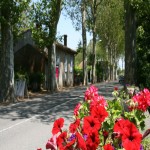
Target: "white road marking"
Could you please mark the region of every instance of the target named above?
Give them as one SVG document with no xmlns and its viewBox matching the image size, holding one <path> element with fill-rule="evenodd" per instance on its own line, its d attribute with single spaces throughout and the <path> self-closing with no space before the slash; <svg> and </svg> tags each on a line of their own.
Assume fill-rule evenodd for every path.
<svg viewBox="0 0 150 150">
<path fill-rule="evenodd" d="M 22 124 L 31 120 L 32 119 L 37 117 L 40 116 L 40 115 L 45 113 L 55 108 L 60 107 L 60 106 L 65 104 L 74 100 L 76 98 L 71 99 L 73 100 L 69 100 L 63 103 L 56 106 L 54 106 L 54 107 L 42 112 L 41 114 L 35 115 L 32 117 L 20 122 L 10 126 L 4 129 L 0 130 L 0 134 L 1 133 L 8 130 L 13 128 L 14 127 Z"/>
</svg>

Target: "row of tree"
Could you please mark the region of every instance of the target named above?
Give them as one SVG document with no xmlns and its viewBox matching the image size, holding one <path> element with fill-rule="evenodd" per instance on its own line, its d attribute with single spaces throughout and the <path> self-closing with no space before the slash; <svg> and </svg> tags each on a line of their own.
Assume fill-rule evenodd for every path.
<svg viewBox="0 0 150 150">
<path fill-rule="evenodd" d="M 108 62 L 109 75 L 108 79 L 112 80 L 116 79 L 116 75 L 117 63 L 120 57 L 125 56 L 125 83 L 132 84 L 136 84 L 138 85 L 143 84 L 143 86 L 150 87 L 148 74 L 150 73 L 149 60 L 148 61 L 150 51 L 149 46 L 147 42 L 149 39 L 149 26 L 148 28 L 149 20 L 150 0 L 142 1 L 144 0 L 107 0 L 103 1 L 97 0 L 95 4 L 97 3 L 97 7 L 93 13 L 96 20 L 95 25 L 87 16 L 87 25 L 86 29 L 93 32 L 96 29 L 96 35 L 93 34 L 97 40 L 93 40 L 90 45 L 93 44 L 92 50 L 89 58 L 92 60 L 92 83 L 94 83 L 95 75 L 95 70 L 93 69 L 97 60 L 106 61 Z M 88 48 L 85 53 L 85 51 L 83 46 L 83 59 L 86 63 L 86 55 L 88 52 Z M 87 7 L 87 14 L 89 14 L 90 7 L 95 5 L 89 4 L 91 6 L 86 5 Z M 87 68 L 85 66 L 84 62 L 83 64 L 83 68 Z M 95 44 L 96 46 L 97 52 L 95 52 Z M 89 25 L 93 26 L 90 29 Z M 82 70 L 85 71 L 85 69 Z M 85 75 L 85 73 L 82 74 Z M 94 4 L 94 0 L 93 3 Z"/>
<path fill-rule="evenodd" d="M 131 84 L 135 83 L 137 53 L 136 50 L 136 32 L 138 27 L 140 33 L 139 38 L 148 40 L 147 34 L 145 34 L 141 37 L 142 31 L 148 32 L 146 24 L 143 24 L 142 16 L 148 16 L 149 8 L 149 0 L 91 0 L 48 0 L 41 0 L 35 3 L 31 3 L 31 0 L 24 0 L 20 1 L 16 0 L 1 0 L 0 3 L 0 73 L 0 101 L 15 101 L 14 90 L 14 57 L 13 48 L 14 42 L 17 36 L 24 30 L 28 29 L 28 28 L 32 29 L 34 39 L 41 48 L 47 47 L 48 51 L 48 67 L 50 68 L 48 74 L 48 88 L 51 92 L 55 90 L 55 52 L 53 48 L 53 44 L 56 39 L 57 27 L 58 22 L 61 14 L 62 9 L 64 9 L 73 21 L 74 25 L 77 30 L 82 30 L 82 38 L 83 60 L 83 77 L 84 85 L 88 84 L 87 83 L 87 63 L 88 59 L 87 54 L 87 44 L 86 33 L 89 32 L 92 34 L 92 49 L 91 53 L 92 67 L 92 83 L 96 83 L 96 65 L 97 59 L 96 46 L 100 45 L 102 51 L 100 58 L 107 60 L 109 64 L 110 79 L 114 79 L 116 77 L 114 76 L 117 62 L 125 47 L 125 72 L 126 82 Z M 138 46 L 140 50 L 144 43 L 140 42 L 139 41 Z M 138 26 L 136 24 L 136 16 L 140 20 Z M 100 44 L 98 44 L 101 39 Z M 148 47 L 143 47 L 146 49 Z M 145 11 L 145 7 L 147 8 Z M 149 21 L 147 18 L 147 22 Z M 140 29 L 144 29 L 141 31 Z"/>
</svg>

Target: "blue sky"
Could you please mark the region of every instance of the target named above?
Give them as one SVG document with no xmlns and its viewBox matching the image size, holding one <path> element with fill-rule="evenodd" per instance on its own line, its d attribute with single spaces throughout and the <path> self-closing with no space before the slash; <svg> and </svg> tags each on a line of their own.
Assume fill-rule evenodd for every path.
<svg viewBox="0 0 150 150">
<path fill-rule="evenodd" d="M 57 29 L 57 33 L 59 33 L 56 35 L 61 35 L 59 36 L 66 34 L 67 34 L 67 46 L 72 49 L 75 50 L 76 50 L 79 42 L 80 41 L 82 40 L 82 36 L 81 31 L 76 31 L 73 26 L 72 23 L 71 19 L 67 18 L 62 14 L 61 14 Z M 91 38 L 91 37 L 88 33 L 87 36 L 87 44 Z"/>
<path fill-rule="evenodd" d="M 61 35 L 59 36 L 66 34 L 67 34 L 67 46 L 75 50 L 76 50 L 78 44 L 82 37 L 81 36 L 81 31 L 75 31 L 74 27 L 73 29 L 72 21 L 68 18 L 67 18 L 62 15 L 61 14 L 60 18 L 57 28 L 57 32 L 58 34 L 56 35 Z"/>
</svg>

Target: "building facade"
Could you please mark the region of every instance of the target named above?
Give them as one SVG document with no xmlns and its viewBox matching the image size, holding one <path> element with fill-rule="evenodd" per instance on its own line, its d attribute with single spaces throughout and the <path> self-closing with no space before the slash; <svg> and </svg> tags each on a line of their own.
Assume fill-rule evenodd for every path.
<svg viewBox="0 0 150 150">
<path fill-rule="evenodd" d="M 22 70 L 30 75 L 30 76 L 34 74 L 40 74 L 40 73 L 44 75 L 44 80 L 43 87 L 46 88 L 47 88 L 47 78 L 48 66 L 48 62 L 47 51 L 45 50 L 43 51 L 39 49 L 32 38 L 32 35 L 31 30 L 27 30 L 27 31 L 23 33 L 20 39 L 15 43 L 14 50 L 14 59 L 15 71 L 17 71 Z M 56 61 L 55 71 L 56 75 L 56 84 L 58 89 L 60 89 L 66 86 L 73 86 L 74 84 L 74 58 L 76 53 L 77 52 L 71 49 L 72 48 L 67 47 L 67 37 L 68 36 L 64 35 L 64 45 L 57 42 L 55 42 L 53 48 L 55 49 L 56 57 L 55 59 Z M 32 81 L 30 81 L 31 85 L 31 88 L 33 88 L 32 86 L 32 82 L 33 82 L 34 86 L 38 79 L 37 78 L 33 76 L 31 79 Z"/>
</svg>

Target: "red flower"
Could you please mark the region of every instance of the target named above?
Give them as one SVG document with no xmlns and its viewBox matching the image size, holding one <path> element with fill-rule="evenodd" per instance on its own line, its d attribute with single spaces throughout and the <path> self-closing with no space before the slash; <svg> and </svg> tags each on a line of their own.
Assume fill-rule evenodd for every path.
<svg viewBox="0 0 150 150">
<path fill-rule="evenodd" d="M 100 129 L 101 125 L 98 119 L 93 117 L 94 116 L 87 116 L 85 117 L 84 118 L 83 125 L 83 129 L 84 133 L 89 134 L 87 133 L 92 132 L 90 131 L 94 129 L 98 131 Z"/>
<path fill-rule="evenodd" d="M 149 90 L 145 88 L 143 91 L 145 98 L 147 102 L 148 106 L 150 106 L 150 91 Z"/>
<path fill-rule="evenodd" d="M 85 142 L 82 136 L 77 132 L 76 134 L 77 140 L 77 148 L 83 150 L 87 150 Z"/>
<path fill-rule="evenodd" d="M 68 143 L 67 144 L 64 148 L 64 150 L 73 150 L 73 146 L 76 140 L 75 138 L 74 140 L 73 140 Z"/>
<path fill-rule="evenodd" d="M 104 137 L 108 137 L 108 133 L 109 135 L 108 131 L 104 130 L 106 131 L 103 131 L 103 135 Z"/>
<path fill-rule="evenodd" d="M 85 98 L 84 96 L 85 100 L 94 100 L 92 99 L 96 96 L 98 96 L 98 89 L 94 86 L 92 85 L 86 90 L 85 94 Z"/>
<path fill-rule="evenodd" d="M 63 127 L 64 123 L 64 119 L 62 118 L 58 118 L 60 119 L 55 120 L 52 131 L 52 134 L 57 134 L 58 132 L 62 132 L 61 128 Z"/>
<path fill-rule="evenodd" d="M 114 147 L 110 144 L 106 144 L 108 145 L 103 146 L 104 150 L 114 150 Z"/>
<path fill-rule="evenodd" d="M 80 119 L 77 119 L 75 122 L 70 124 L 69 129 L 71 133 L 74 133 L 79 126 L 80 124 Z"/>
<path fill-rule="evenodd" d="M 75 108 L 74 111 L 74 115 L 77 116 L 78 116 L 79 112 L 79 109 L 81 105 L 81 103 L 78 103 Z"/>
<path fill-rule="evenodd" d="M 134 102 L 138 104 L 137 109 L 141 110 L 142 111 L 146 111 L 148 107 L 149 105 L 150 107 L 150 91 L 148 89 L 144 89 L 144 90 L 134 96 L 132 97 L 134 98 L 132 98 Z"/>
<path fill-rule="evenodd" d="M 92 107 L 91 111 L 91 115 L 97 118 L 98 118 L 99 122 L 101 123 L 106 119 L 104 118 L 108 117 L 108 113 L 104 107 L 99 105 L 100 106 Z"/>
<path fill-rule="evenodd" d="M 93 101 L 91 101 L 90 106 L 91 107 L 99 106 L 99 105 L 104 107 L 107 106 L 107 103 L 103 96 L 99 95 L 94 97 L 93 96 Z"/>
<path fill-rule="evenodd" d="M 146 99 L 142 96 L 144 95 L 136 94 L 138 95 L 133 96 L 133 98 L 132 98 L 134 102 L 138 104 L 136 108 L 142 111 L 146 111 L 148 106 Z"/>
<path fill-rule="evenodd" d="M 142 135 L 141 135 L 136 127 L 133 123 L 128 120 L 120 119 L 122 120 L 120 120 L 117 122 L 116 123 L 114 126 L 114 131 L 120 133 L 121 135 L 122 143 L 123 147 L 127 150 L 136 150 L 140 149 L 140 144 L 142 139 Z"/>
<path fill-rule="evenodd" d="M 104 130 L 103 132 L 104 140 L 104 144 L 105 144 L 109 134 L 108 131 Z"/>
<path fill-rule="evenodd" d="M 114 90 L 117 91 L 118 91 L 118 87 L 114 87 Z"/>
<path fill-rule="evenodd" d="M 88 136 L 86 142 L 87 150 L 96 150 L 100 142 L 99 135 L 98 131 L 96 130 L 91 130 L 91 131 Z"/>
<path fill-rule="evenodd" d="M 64 150 L 66 145 L 67 145 L 66 140 L 67 136 L 67 132 L 65 132 L 67 131 L 63 132 L 58 136 L 57 141 L 57 145 L 60 150 Z"/>
<path fill-rule="evenodd" d="M 46 149 L 56 150 L 57 149 L 56 136 L 55 134 L 54 136 L 51 137 L 53 138 L 50 138 L 50 141 L 49 139 L 46 145 Z"/>
<path fill-rule="evenodd" d="M 42 148 L 38 148 L 37 150 L 42 150 Z"/>
</svg>

